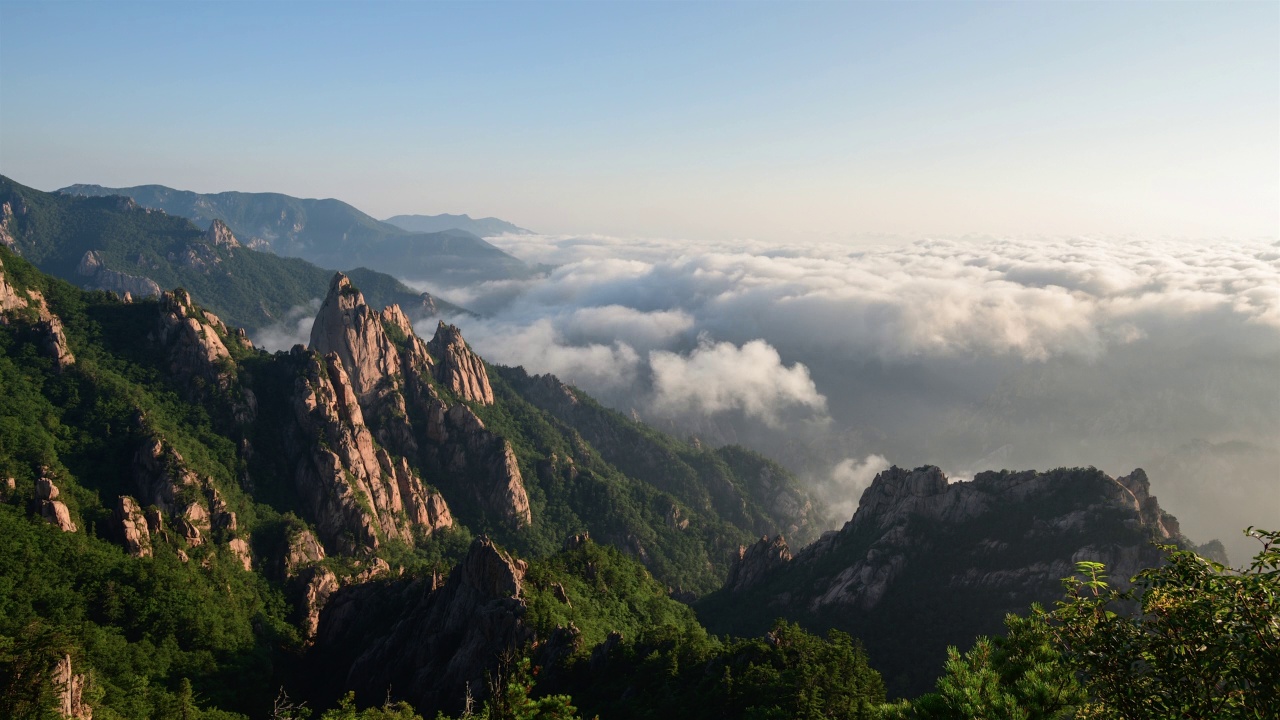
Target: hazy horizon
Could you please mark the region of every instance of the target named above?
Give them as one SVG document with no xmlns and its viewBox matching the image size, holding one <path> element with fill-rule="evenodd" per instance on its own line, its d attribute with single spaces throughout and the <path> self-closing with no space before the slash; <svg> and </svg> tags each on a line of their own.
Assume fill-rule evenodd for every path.
<svg viewBox="0 0 1280 720">
<path fill-rule="evenodd" d="M 242 191 L 338 198 L 372 215 L 461 213 L 496 217 L 546 233 L 786 242 L 887 236 L 1082 235 L 1280 239 L 1280 7 L 1273 3 L 935 4 L 289 4 L 5 3 L 0 35 L 0 171 L 44 191 L 79 182 L 117 186 L 157 184 L 200 192 Z"/>
</svg>

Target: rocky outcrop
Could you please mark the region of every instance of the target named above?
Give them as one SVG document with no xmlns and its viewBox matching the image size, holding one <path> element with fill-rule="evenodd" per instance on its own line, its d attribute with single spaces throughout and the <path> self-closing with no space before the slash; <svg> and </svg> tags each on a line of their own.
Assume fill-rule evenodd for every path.
<svg viewBox="0 0 1280 720">
<path fill-rule="evenodd" d="M 303 529 L 286 538 L 286 548 L 281 557 L 281 576 L 287 578 L 294 577 L 303 568 L 314 564 L 324 559 L 326 554 L 323 546 L 313 532 L 309 529 Z"/>
<path fill-rule="evenodd" d="M 433 338 L 427 346 L 432 355 L 439 360 L 434 369 L 435 379 L 462 400 L 488 405 L 495 401 L 486 369 L 482 360 L 470 350 L 457 327 L 440 321 Z"/>
<path fill-rule="evenodd" d="M 69 509 L 65 503 L 59 500 L 60 490 L 54 483 L 47 468 L 43 468 L 40 476 L 35 480 L 35 491 L 34 510 L 48 523 L 57 527 L 64 532 L 75 532 L 78 528 L 72 520 Z"/>
<path fill-rule="evenodd" d="M 301 599 L 297 606 L 300 615 L 298 619 L 305 639 L 311 641 L 315 639 L 318 631 L 322 611 L 329 599 L 340 586 L 336 575 L 326 567 L 312 566 L 301 571 L 297 578 L 296 583 L 300 590 Z"/>
<path fill-rule="evenodd" d="M 135 500 L 129 496 L 120 496 L 113 512 L 113 523 L 119 539 L 128 553 L 135 557 L 148 557 L 152 555 L 151 532 L 145 516 Z"/>
<path fill-rule="evenodd" d="M 415 526 L 427 533 L 452 525 L 452 518 L 442 497 L 425 487 L 419 477 L 403 459 L 395 460 L 384 450 L 376 447 L 353 385 L 338 354 L 332 353 L 322 358 L 295 347 L 295 355 L 305 366 L 294 390 L 294 416 L 298 430 L 293 436 L 291 453 L 295 458 L 294 483 L 323 541 L 340 553 L 350 555 L 378 548 L 383 539 L 392 537 L 413 544 Z"/>
<path fill-rule="evenodd" d="M 1193 547 L 1178 531 L 1177 521 L 1158 507 L 1143 470 L 1115 479 L 1093 468 L 979 473 L 971 482 L 952 482 L 935 466 L 910 469 L 894 467 L 879 474 L 863 493 L 855 516 L 840 530 L 828 533 L 787 560 L 780 547 L 760 543 L 744 552 L 720 595 L 720 613 L 726 618 L 748 606 L 756 616 L 782 615 L 814 627 L 835 627 L 862 638 L 871 656 L 882 658 L 882 670 L 892 693 L 917 694 L 926 690 L 940 670 L 947 645 L 969 646 L 977 635 L 1000 633 L 1005 613 L 1024 612 L 1034 602 L 1049 604 L 1061 596 L 1061 578 L 1073 574 L 1076 562 L 1086 560 L 1106 563 L 1110 583 L 1123 587 L 1140 569 L 1160 563 L 1163 556 L 1151 540 Z M 766 629 L 711 622 L 715 632 L 755 633 Z"/>
<path fill-rule="evenodd" d="M 515 453 L 510 442 L 488 431 L 479 417 L 465 405 L 456 405 L 445 410 L 443 403 L 436 402 L 432 407 L 428 417 L 427 437 L 436 442 L 427 451 L 432 463 L 442 472 L 464 479 L 475 501 L 514 526 L 527 526 L 532 520 L 530 506 Z"/>
<path fill-rule="evenodd" d="M 161 295 L 161 288 L 156 282 L 145 276 L 132 275 L 107 268 L 104 259 L 99 251 L 90 250 L 85 253 L 77 267 L 77 274 L 85 279 L 84 287 L 109 291 L 134 298 L 139 297 L 153 297 Z"/>
<path fill-rule="evenodd" d="M 180 288 L 161 295 L 156 325 L 150 339 L 160 350 L 167 361 L 167 371 L 184 389 L 188 400 L 206 403 L 225 402 L 229 408 L 232 421 L 241 425 L 252 422 L 257 412 L 257 400 L 253 392 L 239 383 L 237 369 L 227 345 L 248 349 L 253 347 L 243 329 L 230 330 L 218 316 L 193 304 L 188 293 Z"/>
<path fill-rule="evenodd" d="M 524 622 L 526 608 L 522 593 L 526 564 L 515 560 L 482 537 L 474 541 L 464 559 L 457 565 L 442 586 L 428 578 L 400 587 L 399 596 L 406 599 L 392 622 L 371 642 L 364 634 L 369 631 L 364 611 L 375 595 L 388 596 L 397 594 L 387 588 L 350 587 L 335 594 L 322 614 L 316 642 L 317 654 L 338 658 L 334 679 L 371 701 L 384 699 L 389 691 L 392 700 L 406 699 L 427 717 L 439 711 L 456 714 L 462 710 L 467 695 L 481 699 L 486 693 L 485 681 L 504 654 L 514 652 L 533 635 Z M 350 648 L 364 648 L 352 659 Z"/>
<path fill-rule="evenodd" d="M 64 370 L 74 364 L 76 359 L 69 347 L 61 321 L 50 309 L 43 295 L 39 290 L 32 288 L 21 290 L 10 283 L 6 276 L 2 263 L 0 263 L 0 324 L 8 324 L 13 317 L 19 317 L 31 323 L 31 327 L 42 354 L 54 361 L 59 370 Z"/>
<path fill-rule="evenodd" d="M 19 196 L 13 200 L 0 203 L 0 243 L 16 253 L 18 250 L 14 234 L 15 230 L 15 216 L 19 214 L 25 214 L 26 210 L 25 201 Z"/>
<path fill-rule="evenodd" d="M 221 219 L 214 219 L 205 233 L 203 237 L 204 242 L 215 247 L 224 247 L 230 249 L 241 247 L 241 245 L 229 228 Z"/>
<path fill-rule="evenodd" d="M 163 529 L 165 516 L 174 534 L 191 547 L 198 547 L 209 541 L 212 533 L 226 540 L 230 550 L 243 565 L 250 566 L 249 542 L 240 529 L 235 512 L 231 511 L 210 478 L 200 476 L 189 468 L 181 454 L 161 437 L 154 435 L 140 446 L 134 455 L 132 473 L 139 493 L 137 504 L 130 499 L 130 504 L 155 506 L 154 510 L 148 509 L 143 518 L 149 533 L 167 538 L 173 537 Z M 138 529 L 137 518 L 131 520 Z"/>
<path fill-rule="evenodd" d="M 34 324 L 34 331 L 40 339 L 40 345 L 44 355 L 52 359 L 60 370 L 66 369 L 75 363 L 76 359 L 70 348 L 60 319 L 45 308 L 42 313 L 42 318 Z M 43 309 L 43 298 L 40 303 Z"/>
<path fill-rule="evenodd" d="M 152 437 L 135 452 L 133 464 L 134 479 L 142 503 L 156 506 L 163 516 L 167 516 L 173 529 L 193 547 L 203 544 L 211 526 L 209 512 L 199 501 L 208 486 L 208 481 L 189 469 L 181 455 L 159 437 Z"/>
<path fill-rule="evenodd" d="M 246 572 L 251 571 L 253 565 L 252 560 L 252 556 L 249 544 L 245 539 L 238 537 L 234 537 L 228 541 L 227 546 L 232 555 L 237 559 Z"/>
<path fill-rule="evenodd" d="M 741 592 L 759 584 L 771 570 L 784 564 L 792 559 L 792 555 L 786 542 L 782 535 L 778 535 L 771 541 L 766 535 L 749 547 L 740 546 L 737 558 L 731 566 L 723 588 L 730 592 Z"/>
<path fill-rule="evenodd" d="M 323 354 L 326 370 L 322 376 L 317 367 L 303 373 L 309 378 L 295 393 L 298 420 L 304 437 L 323 437 L 325 447 L 311 451 L 311 485 L 342 487 L 342 481 L 317 481 L 317 477 L 334 477 L 339 466 L 351 475 L 358 489 L 368 482 L 381 533 L 411 539 L 408 527 L 417 526 L 429 532 L 452 525 L 452 516 L 441 495 L 426 489 L 414 469 L 414 463 L 452 492 L 462 492 L 487 511 L 518 527 L 531 523 L 529 503 L 511 444 L 486 430 L 479 418 L 464 405 L 448 407 L 432 383 L 446 356 L 454 369 L 448 375 L 471 397 L 484 390 L 490 403 L 493 395 L 482 362 L 471 353 L 458 333 L 445 331 L 438 355 L 414 333 L 411 321 L 397 305 L 375 313 L 342 273 L 336 274 L 311 331 L 312 349 Z M 327 544 L 336 524 L 316 517 L 317 527 Z M 378 499 L 375 467 L 386 477 L 385 504 Z M 372 546 L 374 533 L 353 531 L 361 546 Z M 350 510 L 339 513 L 351 522 L 357 517 Z M 340 492 L 327 496 L 338 501 L 345 495 Z"/>
<path fill-rule="evenodd" d="M 84 700 L 84 693 L 88 680 L 87 675 L 74 673 L 70 654 L 65 654 L 55 665 L 51 681 L 57 693 L 57 711 L 62 718 L 78 720 L 92 720 L 93 710 Z"/>
<path fill-rule="evenodd" d="M 347 372 L 357 397 L 366 398 L 381 386 L 394 386 L 400 369 L 399 353 L 383 328 L 381 316 L 366 304 L 363 296 L 342 273 L 337 273 L 332 279 L 328 293 L 313 324 L 310 337 L 310 347 L 323 355 L 336 354 Z"/>
<path fill-rule="evenodd" d="M 2 258 L 0 261 L 0 324 L 5 321 L 4 315 L 10 312 L 28 307 L 27 298 L 10 284 L 4 270 Z M 5 203 L 1 208 L 7 208 L 9 203 Z"/>
</svg>

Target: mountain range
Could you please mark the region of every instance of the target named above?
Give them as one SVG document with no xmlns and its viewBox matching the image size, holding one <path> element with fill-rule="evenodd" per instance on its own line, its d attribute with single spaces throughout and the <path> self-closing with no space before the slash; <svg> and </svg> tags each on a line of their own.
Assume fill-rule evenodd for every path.
<svg viewBox="0 0 1280 720">
<path fill-rule="evenodd" d="M 303 199 L 275 193 L 230 192 L 206 194 L 177 190 L 158 185 L 116 188 L 79 184 L 60 189 L 62 194 L 91 197 L 126 196 L 141 206 L 190 220 L 203 228 L 218 219 L 250 248 L 269 251 L 283 257 L 299 257 L 322 267 L 365 266 L 404 279 L 452 285 L 530 276 L 535 270 L 466 229 L 450 228 L 427 232 L 411 231 L 392 223 L 379 221 L 346 203 L 333 199 Z M 406 216 L 411 223 L 422 222 L 420 216 Z"/>
<path fill-rule="evenodd" d="M 0 176 L 0 242 L 50 273 L 89 289 L 107 290 L 136 297 L 158 296 L 162 288 L 182 287 L 232 325 L 245 328 L 252 334 L 289 316 L 295 309 L 304 308 L 324 297 L 332 272 L 297 258 L 286 258 L 247 246 L 222 220 L 214 218 L 204 232 L 189 219 L 144 207 L 123 195 L 85 196 L 41 192 Z M 444 300 L 413 290 L 389 275 L 364 268 L 349 271 L 379 308 L 398 303 L 413 319 L 466 312 Z"/>
<path fill-rule="evenodd" d="M 249 247 L 227 221 L 214 216 L 207 229 L 127 197 L 43 193 L 0 178 L 0 592 L 0 699 L 19 717 L 269 717 L 290 717 L 291 698 L 319 708 L 401 707 L 361 718 L 454 715 L 540 687 L 538 702 L 573 702 L 600 717 L 901 717 L 886 697 L 922 694 L 944 670 L 946 649 L 1000 631 L 1003 617 L 1061 597 L 1059 581 L 1081 562 L 1105 562 L 1120 585 L 1140 569 L 1164 562 L 1156 541 L 1225 561 L 1220 544 L 1194 545 L 1158 502 L 1144 470 L 1113 478 L 1093 468 L 985 472 L 953 483 L 935 466 L 879 472 L 842 528 L 822 533 L 814 500 L 787 469 L 750 450 L 674 438 L 608 408 L 558 378 L 486 363 L 464 339 L 465 312 L 419 337 L 410 310 L 424 318 L 441 304 L 369 269 L 342 274 Z M 316 300 L 308 343 L 269 353 L 236 325 L 279 318 L 310 297 Z"/>
</svg>

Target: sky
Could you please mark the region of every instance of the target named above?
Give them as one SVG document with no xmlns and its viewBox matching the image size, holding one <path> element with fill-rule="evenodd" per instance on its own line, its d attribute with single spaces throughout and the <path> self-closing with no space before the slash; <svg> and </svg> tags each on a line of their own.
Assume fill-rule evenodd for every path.
<svg viewBox="0 0 1280 720">
<path fill-rule="evenodd" d="M 831 241 L 977 234 L 1216 239 L 1280 237 L 1280 3 L 368 3 L 32 3 L 0 1 L 0 173 L 46 191 L 77 182 L 119 186 L 154 183 L 203 192 L 262 191 L 342 199 L 379 218 L 402 213 L 494 215 L 547 234 L 586 233 L 699 240 Z"/>
</svg>

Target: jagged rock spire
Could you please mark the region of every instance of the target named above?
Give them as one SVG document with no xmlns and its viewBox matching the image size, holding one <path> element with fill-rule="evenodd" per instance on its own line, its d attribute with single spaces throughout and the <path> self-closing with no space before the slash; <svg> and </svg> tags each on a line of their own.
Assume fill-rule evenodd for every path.
<svg viewBox="0 0 1280 720">
<path fill-rule="evenodd" d="M 482 360 L 472 352 L 456 326 L 441 321 L 432 340 L 428 344 L 428 349 L 438 360 L 435 370 L 436 379 L 462 399 L 487 405 L 494 403 L 493 392 Z"/>
<path fill-rule="evenodd" d="M 310 338 L 310 347 L 323 355 L 335 353 L 341 361 L 358 396 L 363 398 L 375 390 L 379 384 L 394 376 L 400 369 L 399 354 L 383 328 L 381 317 L 367 305 L 363 296 L 350 282 L 347 276 L 339 272 L 334 275 L 327 294 L 313 325 Z"/>
</svg>

